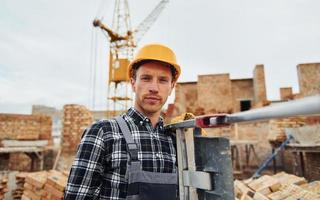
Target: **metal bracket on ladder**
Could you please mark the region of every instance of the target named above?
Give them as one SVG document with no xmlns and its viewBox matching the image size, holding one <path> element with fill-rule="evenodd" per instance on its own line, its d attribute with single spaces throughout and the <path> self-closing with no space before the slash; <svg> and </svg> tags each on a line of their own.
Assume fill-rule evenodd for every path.
<svg viewBox="0 0 320 200">
<path fill-rule="evenodd" d="M 179 196 L 180 200 L 199 200 L 197 199 L 229 200 L 234 199 L 233 188 L 233 179 L 231 159 L 231 152 L 228 139 L 224 138 L 214 138 L 198 136 L 195 136 L 194 129 L 183 129 L 181 128 L 176 130 L 178 167 L 179 173 Z"/>
</svg>

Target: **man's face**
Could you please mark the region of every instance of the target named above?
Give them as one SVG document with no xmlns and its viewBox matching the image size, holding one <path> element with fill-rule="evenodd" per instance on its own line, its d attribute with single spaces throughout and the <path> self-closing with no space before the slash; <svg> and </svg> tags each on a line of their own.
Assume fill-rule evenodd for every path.
<svg viewBox="0 0 320 200">
<path fill-rule="evenodd" d="M 140 112 L 146 114 L 144 115 L 160 114 L 161 109 L 168 97 L 171 93 L 175 83 L 172 80 L 172 75 L 169 67 L 163 64 L 155 62 L 150 62 L 140 66 L 137 71 L 135 79 L 131 78 L 131 82 L 133 90 L 136 94 L 135 99 L 135 108 Z"/>
</svg>

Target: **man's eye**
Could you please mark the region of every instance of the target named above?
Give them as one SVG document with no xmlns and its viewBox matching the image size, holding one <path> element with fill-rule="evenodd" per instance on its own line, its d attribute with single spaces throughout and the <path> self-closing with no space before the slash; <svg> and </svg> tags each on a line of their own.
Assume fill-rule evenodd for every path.
<svg viewBox="0 0 320 200">
<path fill-rule="evenodd" d="M 161 82 L 165 83 L 168 82 L 168 79 L 162 78 L 164 79 L 160 79 L 160 83 Z"/>
<path fill-rule="evenodd" d="M 150 77 L 141 77 L 141 80 L 147 81 L 145 80 L 150 80 Z"/>
</svg>

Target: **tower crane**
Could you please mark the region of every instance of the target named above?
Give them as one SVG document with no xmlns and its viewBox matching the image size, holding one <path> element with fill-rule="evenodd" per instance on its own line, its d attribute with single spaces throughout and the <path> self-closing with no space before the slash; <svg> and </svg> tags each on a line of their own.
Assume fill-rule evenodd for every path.
<svg viewBox="0 0 320 200">
<path fill-rule="evenodd" d="M 133 56 L 134 50 L 142 37 L 157 19 L 165 7 L 169 0 L 161 0 L 146 18 L 134 29 L 132 29 L 131 24 L 130 14 L 128 0 L 115 0 L 115 4 L 113 16 L 113 25 L 111 29 L 99 19 L 94 19 L 93 26 L 101 29 L 106 35 L 110 43 L 109 60 L 109 70 L 108 91 L 107 110 L 113 111 L 109 117 L 115 116 L 117 110 L 121 111 L 126 110 L 131 99 L 128 94 L 128 90 L 130 86 L 127 70 L 128 65 Z"/>
</svg>

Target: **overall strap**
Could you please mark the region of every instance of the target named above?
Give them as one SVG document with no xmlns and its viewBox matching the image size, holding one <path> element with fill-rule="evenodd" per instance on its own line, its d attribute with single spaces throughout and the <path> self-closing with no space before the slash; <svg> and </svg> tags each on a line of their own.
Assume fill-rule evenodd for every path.
<svg viewBox="0 0 320 200">
<path fill-rule="evenodd" d="M 131 133 L 128 126 L 126 122 L 121 116 L 117 116 L 115 119 L 117 122 L 124 136 L 125 140 L 127 144 L 127 148 L 130 155 L 131 162 L 132 161 L 137 161 L 138 159 L 138 147 L 136 143 L 135 143 Z"/>
</svg>

